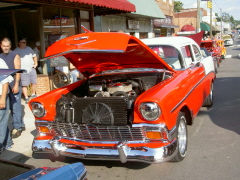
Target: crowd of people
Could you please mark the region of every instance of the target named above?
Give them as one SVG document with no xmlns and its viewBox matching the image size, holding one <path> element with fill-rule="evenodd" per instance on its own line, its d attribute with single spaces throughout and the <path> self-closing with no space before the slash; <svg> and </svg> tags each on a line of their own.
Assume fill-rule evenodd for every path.
<svg viewBox="0 0 240 180">
<path fill-rule="evenodd" d="M 18 47 L 11 51 L 11 40 L 8 38 L 3 38 L 0 42 L 2 52 L 0 55 L 0 69 L 22 69 L 26 70 L 22 73 L 16 73 L 13 77 L 9 76 L 0 82 L 0 153 L 3 151 L 12 147 L 13 143 L 12 139 L 17 138 L 21 135 L 22 131 L 26 131 L 25 125 L 23 120 L 21 104 L 22 96 L 27 104 L 31 98 L 37 97 L 36 93 L 37 85 L 37 72 L 42 72 L 41 67 L 38 62 L 39 58 L 40 48 L 40 41 L 36 42 L 36 47 L 32 49 L 31 47 L 27 46 L 27 38 L 22 37 L 18 39 Z M 72 83 L 78 80 L 83 78 L 82 74 L 71 64 L 70 65 L 69 70 L 72 77 Z M 12 116 L 12 130 L 8 126 L 10 113 Z M 29 97 L 28 88 L 29 86 L 31 94 Z M 56 68 L 56 72 L 61 69 Z"/>
</svg>

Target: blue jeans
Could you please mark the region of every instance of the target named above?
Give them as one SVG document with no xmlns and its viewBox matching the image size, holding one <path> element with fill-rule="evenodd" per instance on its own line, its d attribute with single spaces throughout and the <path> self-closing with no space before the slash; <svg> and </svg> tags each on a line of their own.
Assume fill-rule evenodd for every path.
<svg viewBox="0 0 240 180">
<path fill-rule="evenodd" d="M 25 125 L 23 121 L 22 114 L 21 99 L 22 91 L 22 87 L 19 87 L 19 92 L 15 94 L 12 93 L 11 88 L 9 94 L 10 104 L 10 108 L 13 119 L 13 128 L 16 129 L 22 129 L 20 128 L 25 127 Z"/>
<path fill-rule="evenodd" d="M 4 109 L 0 109 L 0 150 L 3 150 L 3 148 L 11 146 L 13 142 L 12 141 L 10 136 L 10 132 L 8 127 L 9 113 L 9 98 L 7 95 L 6 103 L 6 107 Z"/>
</svg>

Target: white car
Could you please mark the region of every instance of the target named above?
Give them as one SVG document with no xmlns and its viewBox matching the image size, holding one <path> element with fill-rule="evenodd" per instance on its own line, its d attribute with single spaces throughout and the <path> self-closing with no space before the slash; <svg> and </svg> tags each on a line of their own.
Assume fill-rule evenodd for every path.
<svg viewBox="0 0 240 180">
<path fill-rule="evenodd" d="M 232 46 L 233 44 L 233 40 L 231 36 L 229 35 L 223 37 L 225 47 L 226 46 Z"/>
</svg>

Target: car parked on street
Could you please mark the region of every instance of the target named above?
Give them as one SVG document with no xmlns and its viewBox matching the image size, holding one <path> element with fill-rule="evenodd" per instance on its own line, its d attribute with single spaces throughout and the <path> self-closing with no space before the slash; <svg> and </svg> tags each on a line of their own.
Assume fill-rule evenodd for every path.
<svg viewBox="0 0 240 180">
<path fill-rule="evenodd" d="M 221 48 L 221 53 L 222 59 L 225 59 L 225 57 L 227 54 L 226 47 L 224 45 L 224 40 L 220 39 L 218 39 L 216 40 L 217 46 Z"/>
<path fill-rule="evenodd" d="M 192 124 L 202 106 L 211 106 L 213 102 L 213 84 L 215 76 L 214 64 L 202 56 L 199 46 L 192 39 L 185 37 L 152 38 L 142 40 L 124 33 L 104 32 L 87 32 L 60 40 L 49 47 L 45 55 L 45 59 L 50 59 L 54 57 L 64 56 L 87 78 L 69 85 L 54 90 L 31 100 L 29 105 L 36 120 L 36 126 L 38 133 L 33 142 L 32 149 L 34 153 L 52 153 L 56 156 L 69 156 L 79 158 L 97 160 L 117 160 L 123 163 L 130 161 L 138 161 L 152 163 L 156 163 L 168 161 L 181 161 L 186 157 L 188 139 L 187 126 Z"/>
<path fill-rule="evenodd" d="M 218 72 L 217 67 L 218 69 L 219 65 L 216 57 L 211 54 L 213 53 L 207 52 L 209 51 L 205 48 L 201 47 L 200 50 L 201 48 L 201 52 L 203 56 L 204 57 L 208 59 L 210 60 L 208 61 L 213 61 L 214 62 L 214 66 L 215 72 L 216 74 Z"/>
<path fill-rule="evenodd" d="M 209 52 L 210 52 L 213 58 L 217 60 L 217 63 L 218 67 L 219 67 L 222 60 L 222 48 L 220 48 L 217 44 L 216 40 L 203 40 L 200 45 L 200 47 L 206 48 L 208 51 Z"/>
<path fill-rule="evenodd" d="M 225 35 L 227 36 L 223 36 L 224 44 L 226 46 L 232 46 L 234 42 L 233 43 L 233 39 L 231 35 Z"/>
</svg>

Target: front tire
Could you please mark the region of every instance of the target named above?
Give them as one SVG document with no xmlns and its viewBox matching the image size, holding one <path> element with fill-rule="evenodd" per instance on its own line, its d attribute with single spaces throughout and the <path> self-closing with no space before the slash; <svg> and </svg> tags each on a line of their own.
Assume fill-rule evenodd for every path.
<svg viewBox="0 0 240 180">
<path fill-rule="evenodd" d="M 176 153 L 175 157 L 171 160 L 175 162 L 179 162 L 181 161 L 185 158 L 187 150 L 187 139 L 188 141 L 187 127 L 185 114 L 182 112 L 180 112 L 178 116 L 177 123 L 177 150 L 176 148 L 177 154 Z"/>
</svg>

